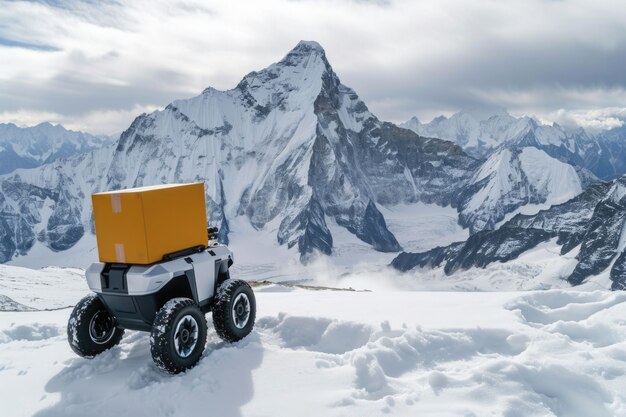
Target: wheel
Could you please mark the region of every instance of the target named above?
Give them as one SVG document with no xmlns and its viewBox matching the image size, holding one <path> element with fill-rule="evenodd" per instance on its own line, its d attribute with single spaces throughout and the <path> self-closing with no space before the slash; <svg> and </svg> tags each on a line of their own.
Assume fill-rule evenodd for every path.
<svg viewBox="0 0 626 417">
<path fill-rule="evenodd" d="M 94 294 L 90 294 L 82 299 L 75 307 L 71 313 L 67 328 L 68 341 L 73 351 L 80 356 L 87 358 L 91 358 L 105 351 L 118 344 L 121 340 L 124 333 L 124 329 L 118 328 L 115 320 L 105 308 L 101 300 Z"/>
<path fill-rule="evenodd" d="M 166 303 L 157 313 L 153 325 L 151 335 L 151 352 L 153 360 L 160 369 L 173 374 L 182 372 L 196 365 L 204 351 L 207 335 L 207 325 L 205 317 L 193 300 L 186 298 L 174 298 Z"/>
<path fill-rule="evenodd" d="M 242 280 L 229 280 L 222 283 L 218 289 L 216 298 L 216 302 L 213 308 L 213 321 L 215 329 L 219 337 L 228 342 L 235 342 L 240 340 L 249 334 L 253 328 L 256 315 L 256 303 L 254 294 L 251 288 L 247 282 Z"/>
</svg>

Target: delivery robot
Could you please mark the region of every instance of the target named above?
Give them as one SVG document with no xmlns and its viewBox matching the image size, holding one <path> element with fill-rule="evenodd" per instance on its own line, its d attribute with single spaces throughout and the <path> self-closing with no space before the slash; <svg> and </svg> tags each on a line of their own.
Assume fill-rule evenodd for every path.
<svg viewBox="0 0 626 417">
<path fill-rule="evenodd" d="M 254 293 L 246 281 L 230 279 L 229 269 L 233 262 L 233 253 L 225 246 L 217 243 L 218 228 L 209 228 L 209 247 L 200 246 L 165 255 L 162 261 L 149 265 L 95 262 L 86 271 L 88 286 L 94 293 L 83 298 L 75 307 L 70 317 L 67 330 L 69 343 L 74 352 L 85 358 L 92 358 L 119 343 L 126 329 L 151 332 L 150 342 L 152 358 L 158 367 L 170 373 L 179 373 L 195 366 L 203 354 L 207 337 L 207 322 L 204 314 L 211 312 L 215 331 L 220 338 L 227 342 L 239 341 L 250 333 L 254 325 L 256 313 L 256 305 Z"/>
</svg>

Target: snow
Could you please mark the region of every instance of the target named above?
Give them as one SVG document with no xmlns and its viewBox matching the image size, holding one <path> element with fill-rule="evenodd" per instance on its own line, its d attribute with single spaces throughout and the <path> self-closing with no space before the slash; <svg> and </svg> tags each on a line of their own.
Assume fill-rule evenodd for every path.
<svg viewBox="0 0 626 417">
<path fill-rule="evenodd" d="M 76 153 L 85 152 L 104 146 L 113 142 L 110 137 L 94 136 L 86 133 L 68 130 L 61 126 L 45 122 L 35 126 L 27 127 L 19 127 L 11 123 L 0 123 L 0 145 L 0 150 L 9 146 L 19 157 L 31 159 L 39 164 Z"/>
<path fill-rule="evenodd" d="M 551 157 L 543 151 L 532 147 L 526 147 L 521 150 L 520 158 L 521 166 L 529 182 L 537 188 L 541 194 L 547 196 L 547 200 L 552 205 L 562 203 L 574 197 L 582 192 L 582 185 L 574 167 L 566 163 L 561 162 Z"/>
<path fill-rule="evenodd" d="M 255 280 L 270 279 L 274 281 L 286 281 L 310 279 L 319 274 L 335 277 L 343 274 L 372 268 L 372 264 L 387 265 L 398 253 L 378 253 L 368 244 L 358 239 L 345 228 L 340 226 L 331 218 L 326 219 L 333 236 L 333 254 L 326 259 L 319 259 L 314 269 L 301 264 L 297 247 L 288 249 L 286 245 L 279 245 L 276 238 L 281 219 L 275 219 L 260 230 L 254 229 L 246 217 L 237 215 L 230 222 L 229 246 L 236 256 L 233 270 L 239 277 Z M 395 236 L 404 250 L 423 251 L 467 239 L 469 232 L 458 224 L 458 214 L 454 208 L 418 202 L 413 204 L 401 204 L 393 206 L 378 206 L 385 218 L 389 229 Z M 59 254 L 38 241 L 27 255 L 15 257 L 6 265 L 19 266 L 29 268 L 44 268 L 48 266 L 80 268 L 85 269 L 98 258 L 95 236 L 87 231 L 82 239 L 73 247 Z"/>
<path fill-rule="evenodd" d="M 0 294 L 22 305 L 30 308 L 49 309 L 65 308 L 76 304 L 86 292 L 86 283 L 83 269 L 69 268 L 49 267 L 37 270 L 0 264 Z M 0 301 L 0 311 L 4 310 Z"/>
<path fill-rule="evenodd" d="M 414 204 L 401 204 L 393 206 L 381 206 L 380 210 L 386 221 L 388 228 L 394 235 L 405 251 L 412 252 L 424 251 L 439 246 L 444 246 L 454 242 L 466 240 L 469 236 L 469 231 L 458 224 L 458 212 L 450 206 L 444 207 L 419 202 Z"/>
<path fill-rule="evenodd" d="M 567 151 L 581 155 L 594 144 L 594 139 L 583 130 L 571 129 L 556 124 L 546 125 L 533 118 L 526 116 L 517 118 L 510 115 L 503 108 L 476 108 L 462 110 L 449 117 L 441 116 L 435 118 L 429 123 L 420 123 L 415 117 L 400 125 L 423 136 L 439 138 L 453 141 L 462 146 L 465 150 L 478 156 L 485 156 L 503 146 L 529 145 L 526 141 L 530 138 L 537 147 L 564 147 Z"/>
<path fill-rule="evenodd" d="M 581 193 L 583 189 L 581 180 L 575 168 L 550 156 L 545 152 L 534 147 L 525 147 L 515 151 L 503 148 L 492 154 L 480 167 L 471 179 L 471 184 L 476 185 L 480 184 L 480 188 L 467 201 L 462 208 L 462 213 L 466 216 L 475 216 L 482 217 L 484 222 L 492 221 L 496 224 L 501 224 L 518 213 L 535 214 L 540 210 L 565 202 Z M 481 231 L 480 223 L 473 227 Z"/>
<path fill-rule="evenodd" d="M 470 212 L 479 210 L 486 204 L 494 204 L 498 202 L 511 191 L 516 184 L 521 182 L 520 174 L 511 163 L 512 153 L 509 149 L 504 149 L 499 152 L 492 155 L 487 160 L 480 168 L 471 180 L 471 184 L 476 184 L 485 179 L 489 179 L 487 185 L 481 188 L 477 193 L 473 195 L 469 203 L 465 206 L 465 210 Z"/>
<path fill-rule="evenodd" d="M 610 198 L 612 202 L 619 203 L 626 195 L 626 187 L 620 182 L 615 182 L 615 183 L 607 195 L 607 198 Z"/>
<path fill-rule="evenodd" d="M 384 253 L 375 251 L 370 245 L 360 240 L 346 229 L 338 224 L 331 218 L 325 219 L 333 237 L 333 253 L 329 256 L 320 256 L 313 264 L 301 265 L 296 247 L 289 249 L 277 243 L 276 234 L 280 221 L 276 220 L 270 223 L 262 230 L 255 230 L 244 217 L 238 217 L 230 224 L 231 230 L 229 248 L 235 253 L 234 273 L 241 278 L 255 280 L 270 280 L 276 282 L 313 280 L 319 284 L 334 286 L 337 278 L 346 274 L 378 273 L 377 271 L 390 263 L 397 253 Z M 389 230 L 393 233 L 404 250 L 422 251 L 464 240 L 468 237 L 468 231 L 458 226 L 458 215 L 455 209 L 431 204 L 415 203 L 378 207 L 386 219 Z"/>
<path fill-rule="evenodd" d="M 623 292 L 560 290 L 518 292 L 446 292 L 382 290 L 367 292 L 293 289 L 273 290 L 274 286 L 255 286 L 258 309 L 256 328 L 246 339 L 232 345 L 219 341 L 210 323 L 206 352 L 197 367 L 174 377 L 158 370 L 150 358 L 149 333 L 128 331 L 120 345 L 91 360 L 76 357 L 68 346 L 65 328 L 71 310 L 0 312 L 0 400 L 4 416 L 65 416 L 155 415 L 186 416 L 208 411 L 218 416 L 376 416 L 388 414 L 402 416 L 554 416 L 585 417 L 620 416 L 626 414 L 626 394 L 623 389 L 626 378 L 626 296 Z M 60 291 L 55 296 L 47 292 L 48 283 L 63 278 L 75 282 L 75 270 L 46 270 L 22 276 L 23 282 L 33 288 L 29 306 L 38 309 L 65 303 L 70 299 Z M 6 278 L 22 268 L 6 267 L 0 273 L 4 284 L 0 293 L 13 291 Z M 88 291 L 83 281 L 82 294 Z"/>
<path fill-rule="evenodd" d="M 44 268 L 48 266 L 69 267 L 86 269 L 92 263 L 98 259 L 98 255 L 95 236 L 87 231 L 84 236 L 69 250 L 63 251 L 61 255 L 57 252 L 53 251 L 40 241 L 36 241 L 32 249 L 25 256 L 17 256 L 7 263 L 6 265 L 20 266 L 30 268 Z M 45 225 L 46 222 L 41 222 Z"/>
</svg>

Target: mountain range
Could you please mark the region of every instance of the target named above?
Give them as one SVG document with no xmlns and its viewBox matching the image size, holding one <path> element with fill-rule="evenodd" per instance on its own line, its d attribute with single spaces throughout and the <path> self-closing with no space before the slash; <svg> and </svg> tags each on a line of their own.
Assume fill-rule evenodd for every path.
<svg viewBox="0 0 626 417">
<path fill-rule="evenodd" d="M 447 275 L 474 267 L 482 268 L 495 262 L 507 262 L 552 239 L 561 247 L 560 255 L 575 253 L 575 265 L 564 278 L 572 285 L 580 284 L 590 277 L 608 271 L 612 290 L 626 289 L 626 169 L 624 162 L 626 155 L 626 128 L 620 127 L 592 135 L 581 129 L 567 129 L 556 124 L 544 125 L 529 117 L 515 118 L 502 110 L 477 116 L 471 112 L 459 112 L 448 118 L 442 116 L 425 125 L 414 118 L 401 125 L 421 134 L 451 139 L 475 156 L 486 155 L 487 159 L 471 182 L 485 178 L 492 188 L 508 190 L 507 186 L 524 181 L 510 180 L 523 173 L 528 176 L 528 169 L 512 169 L 530 164 L 535 167 L 529 174 L 555 178 L 544 191 L 557 184 L 558 188 L 552 190 L 551 204 L 533 204 L 538 191 L 522 187 L 516 191 L 525 196 L 531 204 L 520 206 L 522 210 L 507 210 L 499 225 L 480 228 L 480 219 L 471 222 L 474 233 L 465 241 L 416 253 L 403 252 L 392 261 L 392 266 L 403 271 L 419 268 L 442 268 Z M 491 218 L 506 203 L 506 199 L 494 199 L 496 205 L 478 215 L 491 214 Z M 571 170 L 577 171 L 580 182 L 572 181 Z M 553 159 L 541 161 L 539 152 Z M 524 154 L 531 152 L 532 158 L 523 158 Z M 463 211 L 459 221 L 463 221 Z M 531 211 L 525 214 L 519 211 Z"/>
<path fill-rule="evenodd" d="M 626 290 L 626 176 L 610 182 L 597 184 L 590 187 L 583 193 L 565 203 L 553 206 L 534 215 L 517 215 L 496 230 L 480 232 L 472 235 L 467 241 L 455 243 L 445 247 L 438 247 L 422 253 L 401 253 L 392 262 L 392 266 L 403 271 L 421 267 L 443 267 L 445 272 L 449 274 L 473 267 L 484 267 L 495 262 L 506 262 L 515 258 L 543 242 L 554 239 L 561 248 L 560 255 L 576 251 L 575 266 L 564 279 L 573 285 L 580 284 L 590 277 L 599 274 L 608 269 L 612 290 Z"/>
<path fill-rule="evenodd" d="M 220 241 L 227 243 L 243 222 L 259 234 L 272 233 L 276 244 L 296 251 L 305 263 L 318 254 L 332 254 L 338 238 L 346 233 L 379 252 L 401 253 L 402 245 L 388 227 L 387 208 L 421 202 L 454 207 L 460 224 L 470 230 L 469 240 L 419 253 L 402 252 L 391 264 L 400 270 L 443 266 L 447 273 L 511 259 L 551 237 L 567 243 L 562 249 L 569 252 L 579 245 L 580 271 L 571 273 L 570 282 L 576 285 L 606 265 L 595 260 L 619 257 L 622 250 L 619 190 L 609 197 L 611 187 L 620 190 L 622 180 L 602 181 L 622 173 L 620 131 L 610 131 L 600 139 L 583 131 L 543 125 L 531 118 L 514 118 L 501 109 L 492 114 L 478 111 L 458 113 L 449 118 L 440 117 L 425 125 L 413 119 L 401 127 L 379 120 L 353 90 L 341 83 L 319 43 L 302 41 L 281 60 L 262 70 L 249 73 L 233 89 L 222 91 L 207 87 L 199 96 L 172 102 L 162 110 L 139 115 L 115 143 L 45 161 L 41 166 L 0 175 L 0 263 L 28 254 L 37 242 L 57 253 L 71 248 L 95 234 L 89 196 L 95 192 L 164 183 L 205 182 L 208 221 L 220 226 Z M 610 218 L 613 240 L 605 244 L 591 236 L 604 232 L 603 221 Z M 623 259 L 614 263 L 615 289 L 620 285 Z M 40 160 L 56 154 L 42 152 Z"/>
<path fill-rule="evenodd" d="M 0 174 L 6 174 L 20 168 L 32 168 L 63 158 L 97 149 L 113 142 L 112 138 L 105 136 L 98 136 L 76 131 L 68 130 L 60 125 L 54 125 L 48 122 L 44 122 L 32 127 L 19 127 L 12 123 L 0 123 Z"/>
<path fill-rule="evenodd" d="M 457 204 L 458 196 L 478 162 L 450 141 L 423 138 L 411 131 L 377 119 L 352 89 L 342 84 L 328 62 L 323 49 L 316 42 L 300 42 L 285 58 L 263 70 L 249 74 L 232 90 L 220 91 L 209 87 L 197 97 L 175 101 L 162 110 L 138 116 L 114 146 L 54 162 L 32 170 L 19 170 L 0 179 L 0 262 L 27 253 L 37 240 L 54 250 L 68 249 L 93 229 L 88 196 L 93 192 L 161 183 L 205 181 L 208 214 L 211 223 L 220 225 L 221 241 L 228 242 L 231 220 L 242 215 L 258 231 L 270 224 L 277 227 L 276 240 L 289 248 L 296 246 L 303 260 L 315 252 L 331 254 L 333 246 L 333 237 L 326 223 L 331 220 L 377 250 L 395 252 L 401 249 L 395 237 L 388 229 L 377 205 L 422 201 L 444 205 Z"/>
<path fill-rule="evenodd" d="M 575 128 L 561 126 L 555 123 L 545 125 L 534 118 L 528 116 L 517 118 L 512 116 L 500 108 L 472 108 L 455 113 L 451 117 L 440 116 L 428 123 L 422 123 L 415 117 L 400 125 L 426 137 L 435 137 L 452 141 L 463 147 L 469 154 L 479 158 L 487 157 L 496 150 L 503 148 L 512 149 L 526 147 L 534 147 L 561 161 L 586 170 L 601 180 L 611 180 L 626 173 L 626 126 L 618 127 L 593 134 L 579 127 Z"/>
</svg>

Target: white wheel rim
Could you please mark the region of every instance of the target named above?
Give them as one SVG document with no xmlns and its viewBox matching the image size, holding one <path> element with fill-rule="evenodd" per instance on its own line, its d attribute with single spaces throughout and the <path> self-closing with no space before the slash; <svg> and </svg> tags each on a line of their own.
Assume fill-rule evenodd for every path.
<svg viewBox="0 0 626 417">
<path fill-rule="evenodd" d="M 198 324 L 194 317 L 190 315 L 186 315 L 180 319 L 176 327 L 173 338 L 174 340 L 174 345 L 176 352 L 180 357 L 185 358 L 189 356 L 194 350 L 198 341 Z"/>
<path fill-rule="evenodd" d="M 239 329 L 243 329 L 247 324 L 249 320 L 250 314 L 250 301 L 248 297 L 245 293 L 239 293 L 235 299 L 232 305 L 233 306 L 231 312 L 234 325 Z"/>
</svg>

